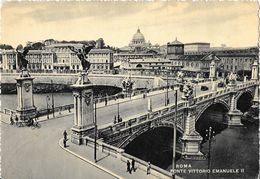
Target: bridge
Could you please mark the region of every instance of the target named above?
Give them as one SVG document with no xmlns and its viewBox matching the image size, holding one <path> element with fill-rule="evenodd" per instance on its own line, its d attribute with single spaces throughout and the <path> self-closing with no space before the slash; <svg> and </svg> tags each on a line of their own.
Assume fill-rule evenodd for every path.
<svg viewBox="0 0 260 179">
<path fill-rule="evenodd" d="M 167 81 L 166 83 L 167 76 L 162 77 L 146 76 L 130 75 L 121 75 L 101 74 L 89 74 L 89 78 L 92 83 L 97 85 L 101 85 L 112 86 L 122 87 L 122 81 L 127 78 L 131 78 L 132 81 L 134 81 L 134 88 L 142 88 L 151 89 L 166 86 Z M 66 74 L 67 73 L 62 74 L 56 73 L 30 73 L 32 77 L 36 78 L 35 79 L 34 82 L 35 84 L 39 83 L 43 83 L 50 84 L 52 79 L 54 84 L 58 84 L 71 85 L 75 83 L 78 77 L 78 74 L 70 74 L 72 73 Z M 1 83 L 4 84 L 16 84 L 16 80 L 14 79 L 20 74 L 18 73 L 2 73 L 1 76 Z M 171 77 L 168 77 L 168 85 L 173 85 L 173 84 L 176 79 Z M 202 78 L 198 81 L 203 82 L 210 80 L 208 79 L 202 79 Z"/>
<path fill-rule="evenodd" d="M 243 96 L 249 97 L 254 103 L 258 103 L 258 89 L 259 83 L 255 80 L 251 80 L 246 82 L 234 85 L 231 85 L 226 88 L 215 88 L 215 90 L 197 92 L 197 96 L 187 99 L 181 99 L 181 95 L 178 96 L 177 111 L 177 115 L 175 114 L 176 108 L 175 104 L 171 103 L 166 106 L 161 103 L 155 108 L 147 107 L 147 103 L 151 103 L 150 98 L 143 99 L 143 101 L 140 106 L 135 106 L 140 110 L 136 111 L 136 115 L 124 115 L 123 121 L 115 124 L 111 122 L 106 124 L 102 122 L 98 121 L 98 137 L 97 146 L 103 150 L 111 153 L 116 157 L 122 158 L 122 156 L 125 156 L 124 148 L 128 145 L 135 139 L 149 130 L 162 127 L 173 128 L 176 126 L 177 134 L 175 137 L 177 142 L 176 147 L 176 152 L 182 155 L 183 158 L 188 159 L 201 159 L 204 157 L 200 151 L 200 145 L 202 138 L 195 128 L 197 122 L 201 120 L 201 116 L 205 113 L 206 110 L 215 105 L 218 105 L 226 112 L 224 116 L 225 121 L 219 121 L 227 124 L 229 126 L 241 126 L 241 116 L 244 114 L 238 109 L 242 109 L 238 102 L 241 98 Z M 94 146 L 93 132 L 84 138 L 83 143 L 87 145 Z M 102 120 L 103 116 L 107 115 L 103 108 L 102 115 L 98 115 L 97 120 Z M 172 90 L 171 92 L 170 98 L 174 97 Z M 177 88 L 178 93 L 182 93 Z M 147 111 L 143 111 L 145 107 Z"/>
</svg>

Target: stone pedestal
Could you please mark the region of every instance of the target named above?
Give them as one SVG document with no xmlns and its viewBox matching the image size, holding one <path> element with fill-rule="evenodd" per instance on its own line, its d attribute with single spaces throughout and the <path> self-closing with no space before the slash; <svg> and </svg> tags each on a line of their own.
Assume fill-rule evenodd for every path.
<svg viewBox="0 0 260 179">
<path fill-rule="evenodd" d="M 80 73 L 77 81 L 76 84 L 72 85 L 71 87 L 73 91 L 74 103 L 75 112 L 74 113 L 74 124 L 72 128 L 70 129 L 72 130 L 71 139 L 72 143 L 75 143 L 79 145 L 84 143 L 83 138 L 83 137 L 94 133 L 94 115 L 93 94 L 93 84 L 88 80 L 87 75 L 87 74 L 83 72 L 81 73 Z"/>
<path fill-rule="evenodd" d="M 216 91 L 217 89 L 217 85 L 216 81 L 213 81 L 212 79 L 212 91 Z"/>
<path fill-rule="evenodd" d="M 22 70 L 22 71 L 19 77 L 17 79 L 16 77 L 17 85 L 17 101 L 18 99 L 16 114 L 18 118 L 21 122 L 27 122 L 30 118 L 34 118 L 36 114 L 36 108 L 34 105 L 33 88 L 33 79 L 35 78 L 30 77 L 29 72 L 26 70 Z"/>
<path fill-rule="evenodd" d="M 192 159 L 192 160 L 196 159 L 197 160 L 201 160 L 205 159 L 204 155 L 200 152 L 200 144 L 202 140 L 202 137 L 195 131 L 191 132 L 193 133 L 187 134 L 183 134 L 185 135 L 181 138 L 182 142 L 182 154 L 183 158 L 188 159 Z"/>
<path fill-rule="evenodd" d="M 230 111 L 228 114 L 229 118 L 228 122 L 228 126 L 243 126 L 243 124 L 241 122 L 241 118 L 243 114 L 241 111 L 237 110 L 232 110 L 234 111 Z"/>
<path fill-rule="evenodd" d="M 152 112 L 152 99 L 150 98 L 148 98 L 148 110 L 147 108 L 148 112 Z"/>
</svg>

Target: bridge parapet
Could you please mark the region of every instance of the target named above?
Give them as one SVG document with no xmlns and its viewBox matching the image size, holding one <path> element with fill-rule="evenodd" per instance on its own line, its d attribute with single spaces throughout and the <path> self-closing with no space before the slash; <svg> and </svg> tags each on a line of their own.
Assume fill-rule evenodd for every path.
<svg viewBox="0 0 260 179">
<path fill-rule="evenodd" d="M 142 133 L 152 128 L 163 126 L 173 127 L 173 121 L 176 120 L 177 128 L 182 134 L 184 130 L 184 115 L 185 103 L 181 101 L 178 105 L 177 120 L 175 118 L 175 107 L 174 105 L 163 107 L 151 112 L 148 112 L 141 114 L 129 117 L 125 119 L 121 122 L 116 124 L 111 123 L 100 127 L 99 126 L 98 133 L 99 138 L 103 138 L 106 143 L 112 144 L 116 146 L 125 146 L 126 144 L 123 145 L 124 141 L 128 138 L 134 139 L 136 136 L 136 134 L 140 135 Z"/>
<path fill-rule="evenodd" d="M 108 144 L 104 142 L 101 140 L 97 140 L 97 149 L 104 153 L 116 158 L 126 163 L 128 159 L 130 162 L 133 158 L 134 159 L 138 168 L 144 171 L 146 171 L 147 167 L 147 162 L 126 153 L 125 154 L 125 150 Z M 153 175 L 159 178 L 168 178 L 170 179 L 172 177 L 172 173 L 158 167 L 154 165 L 151 165 L 151 175 Z M 84 144 L 90 147 L 94 148 L 94 146 L 95 142 L 93 138 L 87 137 L 85 137 L 84 140 Z M 177 176 L 176 176 L 176 178 L 181 178 Z"/>
</svg>

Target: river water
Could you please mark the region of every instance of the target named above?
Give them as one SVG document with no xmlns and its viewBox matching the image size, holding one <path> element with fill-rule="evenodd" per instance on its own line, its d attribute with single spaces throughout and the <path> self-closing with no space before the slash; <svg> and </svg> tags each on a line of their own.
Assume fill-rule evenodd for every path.
<svg viewBox="0 0 260 179">
<path fill-rule="evenodd" d="M 16 110 L 17 104 L 17 95 L 15 94 L 11 95 L 2 95 L 0 96 L 1 102 L 1 110 L 3 110 L 5 108 Z M 53 94 L 54 98 L 54 106 L 59 106 L 73 103 L 73 98 L 72 93 L 55 93 Z M 45 93 L 47 94 L 34 94 L 34 103 L 38 110 L 42 109 L 46 109 L 47 107 L 46 97 L 49 96 L 50 98 L 50 100 L 48 102 L 49 107 L 50 107 L 52 103 L 51 100 L 51 94 L 49 93 Z"/>
</svg>

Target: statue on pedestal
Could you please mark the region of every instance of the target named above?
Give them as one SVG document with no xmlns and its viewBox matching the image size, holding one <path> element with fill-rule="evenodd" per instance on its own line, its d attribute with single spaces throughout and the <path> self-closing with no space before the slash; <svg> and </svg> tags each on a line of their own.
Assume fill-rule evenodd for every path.
<svg viewBox="0 0 260 179">
<path fill-rule="evenodd" d="M 84 44 L 82 47 L 82 49 L 78 49 L 73 46 L 68 46 L 68 47 L 71 51 L 75 52 L 77 56 L 81 62 L 81 64 L 83 71 L 87 72 L 87 74 L 90 67 L 91 63 L 88 61 L 87 60 L 88 56 L 87 58 L 87 55 L 94 46 L 90 45 L 92 46 L 87 46 L 87 48 Z"/>
<path fill-rule="evenodd" d="M 183 72 L 179 71 L 177 74 L 177 81 L 181 83 L 183 82 L 184 75 Z"/>
<path fill-rule="evenodd" d="M 193 86 L 190 84 L 185 84 L 184 86 L 182 98 L 185 99 L 189 99 L 193 97 Z"/>
<path fill-rule="evenodd" d="M 28 47 L 22 48 L 24 47 L 20 44 L 19 44 L 16 49 L 18 62 L 19 69 L 23 70 L 20 72 L 22 72 L 20 76 L 23 77 L 30 77 L 30 76 L 27 70 L 28 60 L 26 58 L 27 54 L 28 54 L 30 47 Z"/>
<path fill-rule="evenodd" d="M 237 80 L 237 75 L 232 72 L 231 72 L 228 78 L 230 84 L 235 84 Z"/>
<path fill-rule="evenodd" d="M 126 79 L 125 79 L 122 81 L 123 91 L 130 92 L 132 91 L 134 83 L 134 81 L 133 81 L 128 78 Z"/>
</svg>

